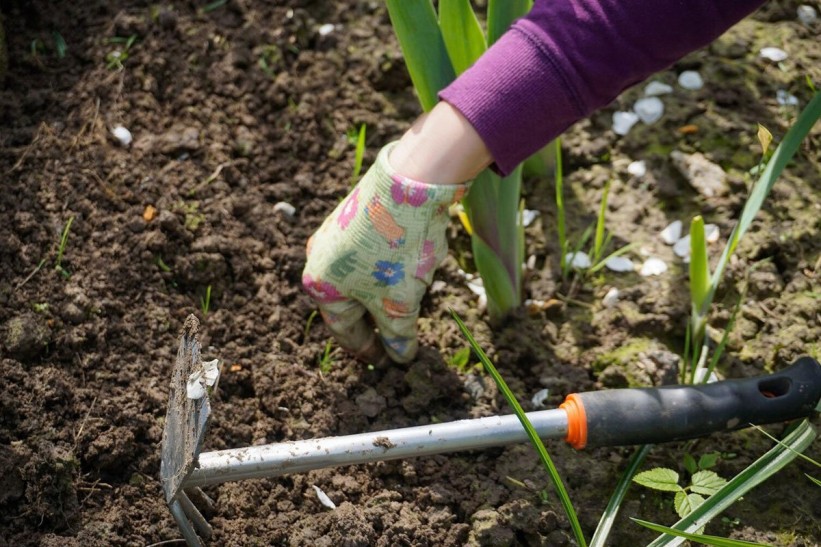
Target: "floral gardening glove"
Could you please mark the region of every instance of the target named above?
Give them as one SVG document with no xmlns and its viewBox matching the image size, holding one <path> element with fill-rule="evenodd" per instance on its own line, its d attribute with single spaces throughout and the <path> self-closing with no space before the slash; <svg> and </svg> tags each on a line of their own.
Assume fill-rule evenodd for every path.
<svg viewBox="0 0 821 547">
<path fill-rule="evenodd" d="M 390 144 L 381 150 L 375 163 L 351 192 L 326 220 L 307 243 L 308 258 L 302 279 L 303 287 L 317 303 L 325 321 L 341 346 L 365 360 L 375 361 L 381 353 L 373 328 L 366 320 L 365 312 L 370 314 L 389 357 L 397 362 L 409 362 L 418 350 L 416 324 L 421 300 L 447 250 L 445 234 L 449 205 L 461 199 L 470 184 L 438 185 L 418 182 L 396 174 L 388 164 L 388 156 L 394 144 Z"/>
</svg>

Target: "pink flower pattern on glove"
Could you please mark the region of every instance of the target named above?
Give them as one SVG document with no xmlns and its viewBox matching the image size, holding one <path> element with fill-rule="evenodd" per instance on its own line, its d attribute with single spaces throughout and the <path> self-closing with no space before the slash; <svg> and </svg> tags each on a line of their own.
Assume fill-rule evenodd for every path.
<svg viewBox="0 0 821 547">
<path fill-rule="evenodd" d="M 359 188 L 356 187 L 345 202 L 342 209 L 339 214 L 337 221 L 341 229 L 345 230 L 356 215 L 359 207 L 359 199 L 358 201 Z"/>
<path fill-rule="evenodd" d="M 302 284 L 307 293 L 315 300 L 320 303 L 329 303 L 341 301 L 345 299 L 334 285 L 328 282 L 317 279 L 313 279 L 310 275 L 306 274 L 302 278 Z"/>
<path fill-rule="evenodd" d="M 395 203 L 399 205 L 406 203 L 413 207 L 420 207 L 427 201 L 428 195 L 426 187 L 410 179 L 405 179 L 396 175 L 391 176 L 393 183 L 391 187 L 391 195 Z"/>
</svg>

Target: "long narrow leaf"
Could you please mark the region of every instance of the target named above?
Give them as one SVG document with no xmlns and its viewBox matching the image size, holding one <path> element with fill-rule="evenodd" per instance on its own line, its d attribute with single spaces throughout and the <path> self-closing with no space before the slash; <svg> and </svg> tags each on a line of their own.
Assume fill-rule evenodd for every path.
<svg viewBox="0 0 821 547">
<path fill-rule="evenodd" d="M 489 0 L 487 14 L 487 22 L 488 32 L 487 43 L 489 47 L 498 40 L 516 19 L 525 15 L 532 8 L 532 0 Z"/>
<path fill-rule="evenodd" d="M 590 547 L 605 547 L 607 544 L 607 539 L 617 516 L 624 498 L 628 490 L 632 483 L 632 479 L 654 445 L 644 445 L 633 454 L 629 461 L 627 468 L 620 478 L 618 483 L 610 499 L 606 508 L 601 517 L 590 543 Z"/>
<path fill-rule="evenodd" d="M 385 0 L 388 10 L 391 22 L 400 44 L 407 68 L 424 110 L 429 112 L 438 101 L 437 94 L 456 77 L 448 55 L 431 0 Z"/>
<path fill-rule="evenodd" d="M 605 217 L 610 186 L 610 180 L 605 185 L 600 203 L 599 213 L 597 218 L 594 242 L 592 262 L 596 264 L 600 260 L 604 245 L 605 227 Z"/>
<path fill-rule="evenodd" d="M 567 251 L 566 224 L 565 211 L 563 195 L 563 174 L 561 150 L 561 138 L 556 138 L 554 142 L 555 144 L 555 166 L 554 170 L 555 186 L 555 198 L 557 209 L 557 230 L 560 247 L 560 267 L 563 277 L 566 277 L 567 271 L 567 263 L 566 259 Z"/>
<path fill-rule="evenodd" d="M 783 445 L 777 445 L 735 477 L 686 517 L 677 522 L 672 528 L 691 533 L 700 529 L 752 489 L 793 461 L 797 457 L 796 454 L 804 451 L 816 437 L 817 433 L 808 420 L 803 420 L 783 441 Z M 654 540 L 648 547 L 658 547 L 670 545 L 680 545 L 684 538 L 675 538 L 665 535 Z"/>
<path fill-rule="evenodd" d="M 654 531 L 676 536 L 698 542 L 699 543 L 719 547 L 745 547 L 749 546 L 758 547 L 768 547 L 766 544 L 737 540 L 716 536 L 684 532 L 668 527 L 631 517 L 634 522 Z"/>
<path fill-rule="evenodd" d="M 471 241 L 475 264 L 482 277 L 488 301 L 488 312 L 491 318 L 500 318 L 508 311 L 514 309 L 519 303 L 519 294 L 510 277 L 507 269 L 498 256 L 478 235 L 474 234 Z"/>
<path fill-rule="evenodd" d="M 691 244 L 690 273 L 690 288 L 692 309 L 694 316 L 703 317 L 707 312 L 707 308 L 703 307 L 708 294 L 710 273 L 707 255 L 707 245 L 705 237 L 704 222 L 701 216 L 697 216 L 692 219 L 690 229 Z"/>
<path fill-rule="evenodd" d="M 440 0 L 439 7 L 439 24 L 452 65 L 458 76 L 471 65 L 483 54 L 487 47 L 484 35 L 469 0 Z"/>
<path fill-rule="evenodd" d="M 461 319 L 452 309 L 452 315 L 456 321 L 463 335 L 467 339 L 473 350 L 487 371 L 495 381 L 500 391 L 514 411 L 525 430 L 529 439 L 537 451 L 539 456 L 551 479 L 567 515 L 577 541 L 583 547 L 587 545 L 576 513 L 565 487 L 558 472 L 541 440 L 515 396 Z"/>
</svg>

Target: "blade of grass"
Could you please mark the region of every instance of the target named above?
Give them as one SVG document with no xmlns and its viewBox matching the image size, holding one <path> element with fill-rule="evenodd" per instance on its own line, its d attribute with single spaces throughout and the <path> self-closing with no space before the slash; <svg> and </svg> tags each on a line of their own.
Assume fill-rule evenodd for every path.
<svg viewBox="0 0 821 547">
<path fill-rule="evenodd" d="M 605 228 L 605 217 L 608 195 L 610 187 L 610 181 L 608 181 L 604 187 L 599 209 L 599 213 L 597 218 L 592 259 L 592 263 L 598 263 L 602 253 L 604 244 Z"/>
<path fill-rule="evenodd" d="M 557 229 L 560 247 L 560 267 L 563 278 L 566 278 L 568 270 L 566 257 L 567 253 L 566 222 L 563 195 L 563 177 L 561 147 L 561 139 L 556 137 L 555 142 L 555 166 L 554 170 L 555 186 L 555 198 L 557 209 Z"/>
<path fill-rule="evenodd" d="M 624 498 L 628 490 L 632 483 L 632 479 L 654 445 L 643 445 L 630 458 L 627 468 L 620 478 L 618 483 L 599 522 L 589 545 L 591 547 L 605 547 L 607 539 L 617 516 Z"/>
<path fill-rule="evenodd" d="M 482 349 L 473 337 L 471 333 L 456 312 L 451 310 L 452 315 L 457 323 L 463 335 L 468 341 L 480 361 L 496 383 L 499 389 L 521 422 L 531 442 L 536 449 L 541 460 L 549 475 L 567 515 L 577 541 L 583 547 L 587 546 L 577 515 L 559 474 L 542 442 L 515 396 Z"/>
<path fill-rule="evenodd" d="M 532 0 L 489 0 L 487 12 L 487 29 L 488 31 L 487 44 L 489 46 L 496 42 L 507 30 L 514 21 L 516 19 L 526 14 L 532 8 Z"/>
<path fill-rule="evenodd" d="M 438 101 L 437 93 L 456 77 L 450 61 L 431 0 L 386 0 L 389 16 L 404 56 L 407 68 L 424 110 L 429 112 Z"/>
<path fill-rule="evenodd" d="M 360 127 L 357 139 L 355 153 L 355 160 L 352 178 L 352 184 L 358 179 L 361 172 L 365 149 L 366 131 L 366 126 L 363 122 Z"/>
<path fill-rule="evenodd" d="M 704 317 L 706 310 L 704 304 L 709 291 L 709 280 L 710 274 L 707 253 L 707 246 L 704 228 L 704 222 L 702 216 L 697 216 L 692 219 L 690 228 L 691 246 L 691 255 L 689 269 L 691 302 L 694 319 Z"/>
<path fill-rule="evenodd" d="M 700 529 L 752 489 L 793 461 L 798 453 L 803 452 L 818 435 L 808 420 L 803 420 L 787 435 L 781 444 L 774 447 L 735 477 L 686 517 L 678 521 L 672 528 L 691 533 Z M 680 545 L 684 538 L 671 538 L 665 535 L 658 538 L 648 545 L 648 547 L 658 547 L 670 545 Z"/>
<path fill-rule="evenodd" d="M 716 536 L 701 534 L 683 532 L 668 527 L 631 517 L 631 520 L 641 525 L 654 531 L 676 536 L 698 542 L 699 543 L 719 547 L 743 547 L 750 546 L 767 547 L 766 544 L 737 540 Z"/>
<path fill-rule="evenodd" d="M 471 65 L 483 54 L 487 47 L 484 35 L 469 0 L 439 0 L 439 23 L 450 60 L 457 75 L 459 75 Z"/>
<path fill-rule="evenodd" d="M 789 450 L 794 451 L 793 449 L 780 440 L 770 434 L 758 425 L 752 424 L 752 427 L 756 429 L 767 437 L 771 440 Z M 821 463 L 818 462 L 802 453 L 798 452 L 794 452 L 796 456 L 812 464 L 817 467 L 821 468 Z"/>
<path fill-rule="evenodd" d="M 590 273 L 595 273 L 605 267 L 608 260 L 625 254 L 635 248 L 638 244 L 635 242 L 626 245 L 609 254 L 599 261 L 593 264 L 589 270 Z"/>
</svg>

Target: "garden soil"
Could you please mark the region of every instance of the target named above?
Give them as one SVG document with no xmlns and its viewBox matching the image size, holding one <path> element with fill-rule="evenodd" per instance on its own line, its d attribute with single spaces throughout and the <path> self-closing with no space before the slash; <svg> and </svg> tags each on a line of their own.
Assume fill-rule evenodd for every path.
<svg viewBox="0 0 821 547">
<path fill-rule="evenodd" d="M 490 325 L 459 270 L 472 268 L 467 236 L 455 220 L 449 232 L 452 250 L 423 303 L 420 356 L 410 364 L 370 368 L 332 346 L 324 373 L 319 366 L 330 335 L 299 286 L 306 239 L 350 188 L 355 151 L 348 134 L 367 125 L 366 168 L 381 146 L 399 137 L 419 110 L 382 1 L 60 2 L 10 0 L 1 3 L 10 65 L 0 92 L 0 352 L 0 546 L 152 545 L 181 538 L 163 500 L 158 475 L 170 373 L 182 324 L 189 313 L 200 317 L 204 357 L 225 362 L 205 448 L 211 450 L 433 423 L 510 412 L 487 375 L 453 357 L 466 345 L 448 311 L 459 312 L 527 408 L 534 393 L 549 388 L 548 407 L 575 391 L 667 383 L 676 377 L 688 317 L 687 268 L 657 236 L 669 222 L 701 214 L 721 230 L 711 252 L 715 259 L 739 214 L 761 154 L 756 123 L 764 124 L 779 141 L 799 111 L 775 100 L 781 88 L 805 105 L 811 93 L 805 78 L 821 84 L 821 27 L 796 21 L 797 1 L 773 2 L 704 50 L 694 53 L 654 79 L 673 85 L 662 120 L 619 137 L 610 129 L 613 111 L 629 109 L 642 90 L 631 90 L 607 108 L 569 130 L 563 141 L 569 232 L 576 243 L 596 214 L 605 183 L 610 183 L 607 223 L 615 246 L 634 243 L 629 255 L 639 264 L 648 254 L 663 257 L 670 269 L 656 278 L 602 271 L 575 282 L 560 277 L 552 178 L 543 173 L 526 181 L 526 205 L 541 214 L 527 229 L 527 297 L 537 302 L 499 325 Z M 532 448 L 523 445 L 342 468 L 210 487 L 213 545 L 572 545 L 568 523 Z M 743 291 L 738 319 L 719 367 L 722 377 L 744 377 L 782 368 L 800 354 L 819 355 L 821 279 L 821 132 L 817 125 L 776 187 L 732 261 L 710 319 L 712 337 L 720 338 Z M 821 536 L 821 490 L 804 477 L 819 470 L 799 461 L 748 494 L 707 527 L 707 532 L 777 545 L 817 545 Z M 624 448 L 577 451 L 551 440 L 549 448 L 590 537 L 632 450 Z M 683 469 L 683 455 L 721 454 L 715 471 L 730 478 L 772 446 L 755 430 L 656 447 L 645 465 Z M 654 538 L 627 517 L 675 523 L 671 496 L 633 485 L 608 544 L 638 546 Z M 706 198 L 677 171 L 669 157 L 672 151 L 702 155 L 729 175 L 717 194 Z M 691 92 L 675 83 L 678 73 L 698 69 L 706 85 Z M 781 64 L 758 57 L 761 46 L 780 46 L 790 54 Z M 134 136 L 130 147 L 119 144 L 111 131 L 121 124 Z M 648 173 L 639 178 L 626 169 L 633 160 L 645 160 Z M 620 291 L 618 304 L 605 308 L 601 299 L 614 286 Z M 333 511 L 320 503 L 313 486 L 321 488 L 337 506 Z M 808 454 L 820 459 L 818 442 Z"/>
</svg>

